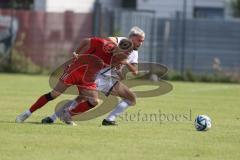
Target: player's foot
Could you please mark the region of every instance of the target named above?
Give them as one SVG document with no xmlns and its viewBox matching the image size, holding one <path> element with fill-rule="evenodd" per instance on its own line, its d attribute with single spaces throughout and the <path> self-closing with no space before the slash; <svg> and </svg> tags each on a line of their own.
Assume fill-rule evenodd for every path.
<svg viewBox="0 0 240 160">
<path fill-rule="evenodd" d="M 77 124 L 72 121 L 71 116 L 69 112 L 68 108 L 63 109 L 60 113 L 59 111 L 57 115 L 61 121 L 68 125 L 75 126 L 77 126 Z"/>
<path fill-rule="evenodd" d="M 112 126 L 117 125 L 115 121 L 109 121 L 105 119 L 102 121 L 102 125 L 105 126 Z"/>
<path fill-rule="evenodd" d="M 42 119 L 41 123 L 44 124 L 50 124 L 54 123 L 54 120 L 49 117 L 45 117 L 47 118 Z"/>
<path fill-rule="evenodd" d="M 16 118 L 15 122 L 18 123 L 23 123 L 29 116 L 30 118 L 30 114 L 26 113 L 28 112 L 24 112 L 22 113 L 16 117 Z"/>
<path fill-rule="evenodd" d="M 65 122 L 72 121 L 71 116 L 67 108 L 65 109 L 64 109 L 59 112 L 58 113 L 57 115 L 61 121 Z"/>
<path fill-rule="evenodd" d="M 72 121 L 66 121 L 65 122 L 67 125 L 76 126 L 78 125 L 74 122 Z"/>
</svg>

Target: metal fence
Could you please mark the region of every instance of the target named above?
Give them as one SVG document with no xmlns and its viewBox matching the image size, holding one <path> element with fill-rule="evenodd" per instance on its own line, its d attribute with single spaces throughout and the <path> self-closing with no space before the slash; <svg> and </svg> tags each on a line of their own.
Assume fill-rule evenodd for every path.
<svg viewBox="0 0 240 160">
<path fill-rule="evenodd" d="M 2 20 L 2 24 L 6 25 L 4 30 L 0 27 L 0 52 L 4 52 L 9 53 L 9 44 L 14 40 L 5 38 L 9 34 L 16 39 L 11 47 L 14 56 L 9 56 L 15 59 L 15 65 L 19 65 L 27 72 L 33 70 L 34 66 L 39 66 L 41 73 L 43 69 L 51 70 L 68 59 L 72 52 L 77 46 L 80 40 L 85 37 L 96 36 L 110 36 L 114 35 L 127 36 L 129 29 L 133 26 L 138 26 L 146 32 L 146 38 L 143 46 L 140 50 L 139 61 L 156 62 L 164 64 L 169 68 L 178 71 L 184 71 L 189 70 L 196 73 L 212 73 L 216 68 L 221 70 L 240 73 L 240 20 L 206 19 L 182 19 L 182 13 L 176 13 L 176 16 L 172 18 L 158 18 L 154 12 L 145 10 L 131 10 L 102 8 L 100 4 L 96 4 L 94 13 L 81 14 L 72 12 L 58 13 L 49 13 L 32 11 L 0 9 L 0 26 Z M 0 66 L 3 61 L 4 53 L 0 53 Z"/>
<path fill-rule="evenodd" d="M 140 50 L 140 61 L 148 61 L 161 63 L 166 65 L 171 69 L 184 72 L 187 70 L 197 73 L 213 73 L 216 69 L 233 72 L 240 72 L 240 20 L 206 19 L 183 19 L 180 13 L 176 13 L 176 18 L 160 18 L 156 17 L 154 12 L 148 11 L 140 11 L 119 9 L 112 12 L 113 23 L 112 28 L 113 33 L 107 33 L 110 34 L 117 33 L 121 35 L 126 36 L 129 30 L 133 26 L 138 26 L 146 32 L 146 39 L 143 46 Z M 104 18 L 108 19 L 112 18 L 104 16 L 103 20 L 104 22 Z M 105 35 L 107 31 L 103 29 Z"/>
</svg>

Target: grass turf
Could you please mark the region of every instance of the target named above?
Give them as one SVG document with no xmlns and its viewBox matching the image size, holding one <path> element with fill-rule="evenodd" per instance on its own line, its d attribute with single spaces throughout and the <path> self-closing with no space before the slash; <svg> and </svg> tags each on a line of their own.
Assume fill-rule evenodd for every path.
<svg viewBox="0 0 240 160">
<path fill-rule="evenodd" d="M 53 160 L 64 160 L 69 159 L 73 160 L 86 159 L 91 160 L 96 159 L 100 160 L 141 159 L 188 160 L 188 159 L 221 160 L 231 159 L 232 160 L 238 160 L 240 156 L 239 150 L 240 146 L 240 85 L 234 84 L 198 83 L 170 82 L 174 87 L 173 91 L 163 96 L 148 98 L 139 98 L 136 106 L 129 109 L 119 118 L 117 127 L 104 127 L 100 126 L 102 120 L 104 116 L 89 121 L 79 122 L 77 127 L 73 127 L 65 125 L 58 121 L 55 125 L 44 125 L 40 124 L 41 119 L 47 115 L 53 112 L 54 107 L 58 102 L 72 96 L 64 95 L 49 103 L 43 108 L 34 113 L 24 124 L 17 124 L 14 122 L 17 115 L 28 108 L 40 95 L 50 90 L 47 76 L 35 76 L 16 74 L 0 74 L 0 160 L 15 160 L 19 159 L 30 160 L 36 159 Z M 206 132 L 197 132 L 193 125 L 194 117 L 199 114 L 206 114 L 210 116 L 212 120 L 212 128 Z M 161 114 L 160 119 L 148 118 L 152 114 L 159 115 L 159 111 Z M 150 86 L 140 87 L 146 90 Z M 141 115 L 136 118 L 139 113 Z"/>
</svg>

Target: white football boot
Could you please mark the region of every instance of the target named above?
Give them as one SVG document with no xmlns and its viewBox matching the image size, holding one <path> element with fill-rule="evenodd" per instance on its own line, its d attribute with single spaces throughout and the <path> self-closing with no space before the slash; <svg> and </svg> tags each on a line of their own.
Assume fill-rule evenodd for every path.
<svg viewBox="0 0 240 160">
<path fill-rule="evenodd" d="M 26 112 L 24 112 L 17 116 L 15 122 L 18 123 L 23 123 L 26 119 L 30 117 L 31 113 L 30 115 L 29 113 L 25 111 Z"/>
<path fill-rule="evenodd" d="M 74 126 L 78 126 L 77 125 L 76 123 L 72 121 L 71 116 L 69 112 L 69 109 L 67 108 L 63 108 L 59 109 L 56 113 L 57 117 L 63 122 L 68 125 Z"/>
</svg>

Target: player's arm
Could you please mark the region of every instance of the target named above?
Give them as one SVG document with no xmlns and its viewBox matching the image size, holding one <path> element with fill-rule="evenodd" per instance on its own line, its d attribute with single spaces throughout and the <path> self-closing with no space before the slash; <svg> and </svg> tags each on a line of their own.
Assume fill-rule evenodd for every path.
<svg viewBox="0 0 240 160">
<path fill-rule="evenodd" d="M 115 37 L 108 37 L 108 39 L 117 44 L 117 38 Z"/>
<path fill-rule="evenodd" d="M 89 38 L 85 38 L 87 39 L 83 39 L 80 43 L 78 47 L 73 53 L 74 57 L 78 58 L 80 54 L 84 53 L 86 51 L 90 48 L 91 43 L 91 39 Z"/>
<path fill-rule="evenodd" d="M 118 72 L 116 72 L 120 79 L 121 80 L 125 79 L 124 75 L 123 75 L 121 70 L 120 69 L 116 71 Z"/>
<path fill-rule="evenodd" d="M 124 60 L 120 63 L 124 65 L 125 65 L 130 72 L 132 72 L 133 75 L 137 75 L 138 73 L 138 71 L 137 64 L 132 64 L 127 62 L 127 60 Z"/>
<path fill-rule="evenodd" d="M 130 64 L 134 70 L 134 75 L 137 75 L 138 73 L 138 64 L 136 63 L 130 63 Z"/>
<path fill-rule="evenodd" d="M 137 63 L 128 63 L 128 66 L 131 67 L 132 71 L 131 71 L 134 76 L 135 74 L 135 77 L 138 73 Z M 120 80 L 126 79 L 125 78 L 125 77 L 122 72 L 122 70 L 121 65 L 122 67 L 121 63 L 120 65 L 116 67 L 118 76 L 119 76 Z M 128 68 L 127 66 L 128 70 L 131 70 Z"/>
</svg>

